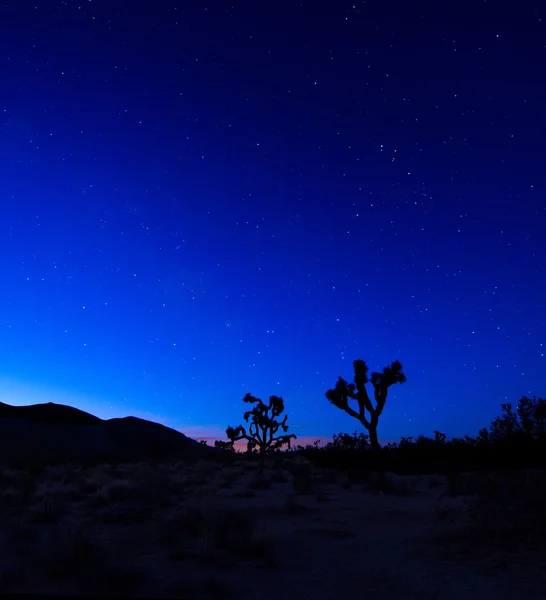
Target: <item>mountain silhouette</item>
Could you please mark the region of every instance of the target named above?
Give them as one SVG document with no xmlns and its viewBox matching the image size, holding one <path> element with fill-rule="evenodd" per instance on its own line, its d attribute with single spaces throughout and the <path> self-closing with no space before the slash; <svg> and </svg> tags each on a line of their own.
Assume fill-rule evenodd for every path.
<svg viewBox="0 0 546 600">
<path fill-rule="evenodd" d="M 151 460 L 171 458 L 204 458 L 216 454 L 216 449 L 205 446 L 173 429 L 157 423 L 132 416 L 104 420 L 91 414 L 73 407 L 55 403 L 15 406 L 0 402 L 0 464 L 40 464 L 70 462 L 90 463 L 118 461 Z"/>
</svg>

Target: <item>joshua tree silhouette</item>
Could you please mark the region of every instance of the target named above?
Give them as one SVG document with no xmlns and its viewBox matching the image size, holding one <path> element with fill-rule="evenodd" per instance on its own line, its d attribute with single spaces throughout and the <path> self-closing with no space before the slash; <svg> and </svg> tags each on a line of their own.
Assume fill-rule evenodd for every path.
<svg viewBox="0 0 546 600">
<path fill-rule="evenodd" d="M 290 447 L 291 440 L 296 439 L 296 435 L 292 434 L 274 436 L 281 427 L 284 432 L 289 431 L 286 422 L 289 415 L 285 415 L 281 422 L 276 419 L 284 410 L 284 402 L 281 397 L 271 396 L 267 406 L 262 400 L 247 393 L 243 399 L 243 402 L 255 405 L 252 409 L 244 413 L 244 420 L 250 423 L 248 434 L 243 424 L 233 428 L 228 425 L 226 432 L 229 442 L 216 441 L 214 446 L 233 450 L 234 442 L 244 439 L 248 441 L 247 448 L 250 453 L 257 447 L 260 455 L 260 473 L 262 475 L 266 453 L 279 448 L 286 444 Z"/>
<path fill-rule="evenodd" d="M 354 383 L 348 383 L 340 376 L 335 387 L 326 391 L 326 398 L 335 406 L 343 410 L 356 419 L 368 430 L 372 449 L 377 456 L 381 447 L 378 440 L 377 429 L 379 417 L 383 411 L 387 398 L 388 388 L 393 384 L 406 382 L 406 377 L 402 370 L 402 364 L 397 360 L 390 365 L 384 368 L 382 373 L 372 372 L 371 377 L 367 378 L 369 369 L 365 361 L 358 359 L 353 362 L 354 374 Z M 365 386 L 368 381 L 372 383 L 374 389 L 375 407 L 370 399 Z M 349 404 L 349 400 L 357 400 L 358 410 L 353 409 Z M 365 416 L 368 410 L 369 417 Z"/>
</svg>

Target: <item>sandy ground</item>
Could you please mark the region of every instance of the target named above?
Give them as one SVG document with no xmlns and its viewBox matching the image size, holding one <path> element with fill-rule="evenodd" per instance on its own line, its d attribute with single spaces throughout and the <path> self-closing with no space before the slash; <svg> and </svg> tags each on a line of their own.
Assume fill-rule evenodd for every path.
<svg viewBox="0 0 546 600">
<path fill-rule="evenodd" d="M 512 555 L 495 550 L 471 530 L 467 509 L 471 496 L 446 497 L 446 481 L 439 476 L 393 477 L 392 493 L 380 493 L 371 484 L 348 484 L 343 475 L 317 471 L 294 477 L 287 469 L 266 470 L 266 485 L 256 484 L 256 471 L 243 463 L 228 466 L 202 462 L 193 465 L 180 463 L 157 468 L 144 464 L 86 469 L 52 467 L 38 475 L 7 469 L 0 471 L 1 547 L 0 592 L 86 593 L 160 597 L 209 598 L 259 597 L 263 600 L 356 598 L 374 599 L 396 598 L 421 600 L 473 598 L 545 600 L 546 596 L 546 563 L 535 553 Z"/>
</svg>

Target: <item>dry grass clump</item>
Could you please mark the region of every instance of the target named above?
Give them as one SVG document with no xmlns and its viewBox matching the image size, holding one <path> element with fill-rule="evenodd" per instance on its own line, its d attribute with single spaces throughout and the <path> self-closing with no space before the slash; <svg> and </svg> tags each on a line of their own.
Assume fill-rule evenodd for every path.
<svg viewBox="0 0 546 600">
<path fill-rule="evenodd" d="M 157 509 L 153 505 L 149 505 L 136 502 L 127 502 L 107 505 L 101 512 L 96 515 L 95 522 L 103 524 L 107 524 L 123 526 L 130 526 L 148 522 L 155 514 Z"/>
<path fill-rule="evenodd" d="M 271 475 L 269 480 L 273 483 L 285 483 L 289 480 L 287 476 L 284 472 L 279 470 L 275 470 Z"/>
<path fill-rule="evenodd" d="M 299 471 L 293 473 L 293 488 L 295 493 L 301 495 L 307 495 L 312 493 L 314 486 L 314 482 L 311 473 L 303 471 Z"/>
<path fill-rule="evenodd" d="M 170 586 L 168 591 L 173 597 L 190 598 L 194 600 L 229 600 L 237 595 L 235 589 L 224 581 L 217 577 L 212 576 L 190 583 L 185 576 Z"/>
<path fill-rule="evenodd" d="M 20 577 L 21 573 L 32 573 L 32 579 L 46 585 L 53 582 L 57 585 L 65 583 L 82 586 L 86 589 L 102 593 L 107 592 L 124 593 L 133 591 L 147 580 L 145 574 L 129 565 L 118 564 L 112 558 L 110 548 L 100 543 L 88 525 L 78 525 L 65 519 L 59 514 L 46 507 L 42 507 L 33 514 L 26 515 L 12 522 L 8 527 L 4 527 L 4 538 L 14 563 L 3 567 L 0 571 L 0 592 L 16 590 L 27 584 L 28 577 Z"/>
<path fill-rule="evenodd" d="M 396 473 L 377 471 L 373 471 L 368 474 L 366 481 L 366 488 L 383 494 L 400 495 L 409 495 L 419 493 L 419 488 L 423 485 L 420 478 L 417 476 L 400 475 Z M 424 485 L 428 485 L 429 480 L 427 479 Z"/>
<path fill-rule="evenodd" d="M 84 495 L 90 495 L 95 493 L 103 487 L 108 482 L 112 479 L 111 475 L 106 465 L 102 465 L 97 467 L 88 469 L 80 473 L 75 483 Z"/>
<path fill-rule="evenodd" d="M 264 476 L 259 476 L 251 479 L 248 484 L 248 488 L 252 490 L 262 490 L 271 489 L 272 485 L 271 479 Z"/>
<path fill-rule="evenodd" d="M 435 508 L 435 517 L 437 521 L 445 523 L 451 523 L 455 522 L 468 521 L 468 512 L 470 501 L 466 498 L 458 498 L 441 496 L 437 501 Z"/>
<path fill-rule="evenodd" d="M 294 495 L 288 495 L 285 499 L 282 505 L 278 508 L 273 508 L 271 512 L 275 514 L 291 516 L 299 516 L 311 512 L 312 509 L 298 501 Z"/>
<path fill-rule="evenodd" d="M 249 511 L 206 506 L 194 506 L 183 509 L 164 521 L 158 532 L 157 542 L 172 548 L 171 557 L 177 560 L 193 557 L 210 564 L 230 564 L 234 561 L 260 561 L 271 565 L 274 560 L 274 545 L 263 524 Z"/>
<path fill-rule="evenodd" d="M 219 472 L 220 468 L 217 463 L 209 461 L 200 460 L 195 463 L 188 465 L 184 465 L 181 469 L 173 470 L 173 473 L 178 474 L 178 479 L 181 485 L 188 486 L 202 486 L 210 483 L 215 479 Z"/>
<path fill-rule="evenodd" d="M 125 479 L 119 479 L 107 483 L 102 487 L 96 495 L 96 497 L 104 498 L 105 502 L 109 503 L 112 502 L 118 502 L 128 500 L 134 496 L 136 491 L 136 487 L 134 483 Z"/>
<path fill-rule="evenodd" d="M 30 522 L 38 524 L 43 523 L 58 523 L 67 510 L 62 498 L 58 495 L 45 494 L 38 502 L 27 511 L 26 515 L 29 521 Z"/>
<path fill-rule="evenodd" d="M 231 488 L 234 483 L 243 475 L 244 471 L 241 469 L 229 468 L 229 467 L 222 470 L 219 479 L 219 487 L 226 489 L 227 488 Z"/>
<path fill-rule="evenodd" d="M 73 482 L 67 479 L 64 482 L 62 478 L 57 478 L 51 481 L 40 478 L 37 483 L 35 491 L 33 495 L 36 501 L 42 501 L 46 498 L 68 502 L 84 500 L 85 496 L 77 482 Z"/>
<path fill-rule="evenodd" d="M 45 569 L 47 576 L 56 580 L 62 579 L 75 580 L 95 590 L 106 591 L 119 594 L 134 591 L 146 582 L 147 578 L 146 574 L 129 564 L 120 564 L 113 560 L 108 548 L 101 545 L 86 529 L 74 526 L 68 523 L 63 523 L 43 532 L 38 546 L 39 552 L 38 561 L 40 566 Z"/>
<path fill-rule="evenodd" d="M 24 582 L 27 576 L 26 570 L 22 564 L 8 564 L 5 561 L 0 567 L 0 594 L 4 594 L 5 592 L 13 589 Z"/>
<path fill-rule="evenodd" d="M 67 522 L 60 522 L 40 530 L 37 543 L 33 549 L 34 557 L 39 565 L 49 576 L 58 577 L 86 576 L 93 577 L 105 566 L 106 558 L 105 554 L 85 529 L 73 525 Z"/>
<path fill-rule="evenodd" d="M 109 475 L 107 471 L 101 468 L 84 473 L 80 483 L 80 489 L 83 494 L 89 497 L 90 506 L 98 508 L 109 506 L 114 503 L 130 502 L 158 506 L 164 506 L 177 501 L 181 494 L 188 489 L 182 473 L 174 471 L 172 467 L 156 467 L 143 463 L 119 465 L 115 471 L 115 475 Z"/>
<path fill-rule="evenodd" d="M 55 465 L 45 466 L 39 475 L 38 479 L 43 481 L 58 482 L 65 484 L 71 483 L 75 481 L 81 476 L 82 468 L 71 463 L 64 465 Z"/>
<path fill-rule="evenodd" d="M 537 477 L 531 485 L 524 485 L 525 477 L 516 473 L 502 475 L 488 473 L 462 479 L 463 483 L 455 489 L 464 492 L 467 500 L 464 512 L 455 508 L 437 508 L 437 518 L 448 522 L 465 517 L 466 523 L 458 526 L 456 531 L 445 533 L 436 542 L 448 557 L 478 565 L 490 572 L 502 570 L 533 562 L 546 560 L 546 514 L 544 510 L 544 499 L 546 495 L 546 479 L 542 484 Z"/>
<path fill-rule="evenodd" d="M 159 526 L 157 532 L 157 542 L 163 545 L 171 546 L 175 546 L 185 542 L 197 539 L 204 528 L 205 517 L 202 510 L 198 507 L 185 506 L 163 521 Z"/>
<path fill-rule="evenodd" d="M 130 492 L 133 497 L 137 497 L 139 500 L 153 502 L 160 502 L 168 497 L 181 492 L 185 490 L 186 486 L 178 473 L 167 466 L 153 466 L 147 463 L 137 463 L 120 466 L 117 470 L 118 482 L 123 480 L 128 492 L 131 486 Z"/>
<path fill-rule="evenodd" d="M 546 558 L 546 513 L 544 509 L 544 500 L 546 496 L 546 482 L 527 487 L 500 486 L 500 490 L 495 484 L 483 490 L 476 498 L 469 508 L 469 513 L 473 523 L 473 530 L 482 535 L 486 535 L 489 543 L 510 551 L 515 551 L 519 549 L 530 549 L 543 553 Z"/>
<path fill-rule="evenodd" d="M 430 474 L 428 481 L 428 485 L 429 489 L 434 489 L 438 488 L 442 486 L 442 481 L 441 477 L 435 474 L 431 475 Z"/>
<path fill-rule="evenodd" d="M 313 468 L 311 463 L 307 460 L 301 457 L 295 457 L 295 458 L 285 460 L 283 466 L 292 476 L 292 480 L 293 488 L 295 493 L 304 495 L 312 493 L 314 487 Z"/>
<path fill-rule="evenodd" d="M 14 469 L 8 468 L 0 471 L 0 503 L 9 505 L 13 503 L 20 504 L 26 504 L 31 501 L 37 488 L 36 480 L 25 470 L 21 469 Z"/>
<path fill-rule="evenodd" d="M 259 561 L 270 566 L 274 563 L 274 551 L 272 539 L 267 535 L 264 525 L 257 521 L 247 512 L 239 510 L 222 509 L 209 513 L 205 521 L 205 526 L 201 534 L 203 557 L 207 562 L 216 560 L 218 556 L 222 559 L 227 556 L 228 560 L 235 558 L 245 561 Z"/>
</svg>

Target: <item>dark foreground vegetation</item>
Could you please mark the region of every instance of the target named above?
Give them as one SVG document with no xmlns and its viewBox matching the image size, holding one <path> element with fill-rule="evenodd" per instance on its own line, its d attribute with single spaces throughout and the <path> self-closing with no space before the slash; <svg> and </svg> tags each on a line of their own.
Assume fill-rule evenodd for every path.
<svg viewBox="0 0 546 600">
<path fill-rule="evenodd" d="M 457 472 L 475 470 L 511 470 L 535 468 L 546 468 L 546 401 L 542 398 L 529 398 L 524 396 L 519 401 L 515 410 L 511 403 L 501 404 L 501 415 L 495 418 L 488 428 L 481 429 L 477 436 L 448 439 L 446 435 L 434 430 L 434 438 L 421 435 L 416 438 L 402 438 L 399 443 L 389 443 L 381 448 L 380 460 L 376 461 L 368 436 L 363 433 L 348 434 L 344 433 L 335 434 L 332 441 L 321 447 L 318 442 L 313 445 L 294 447 L 293 452 L 306 457 L 316 465 L 322 467 L 345 468 L 356 472 L 379 468 L 402 474 L 434 473 L 447 475 Z"/>
</svg>

